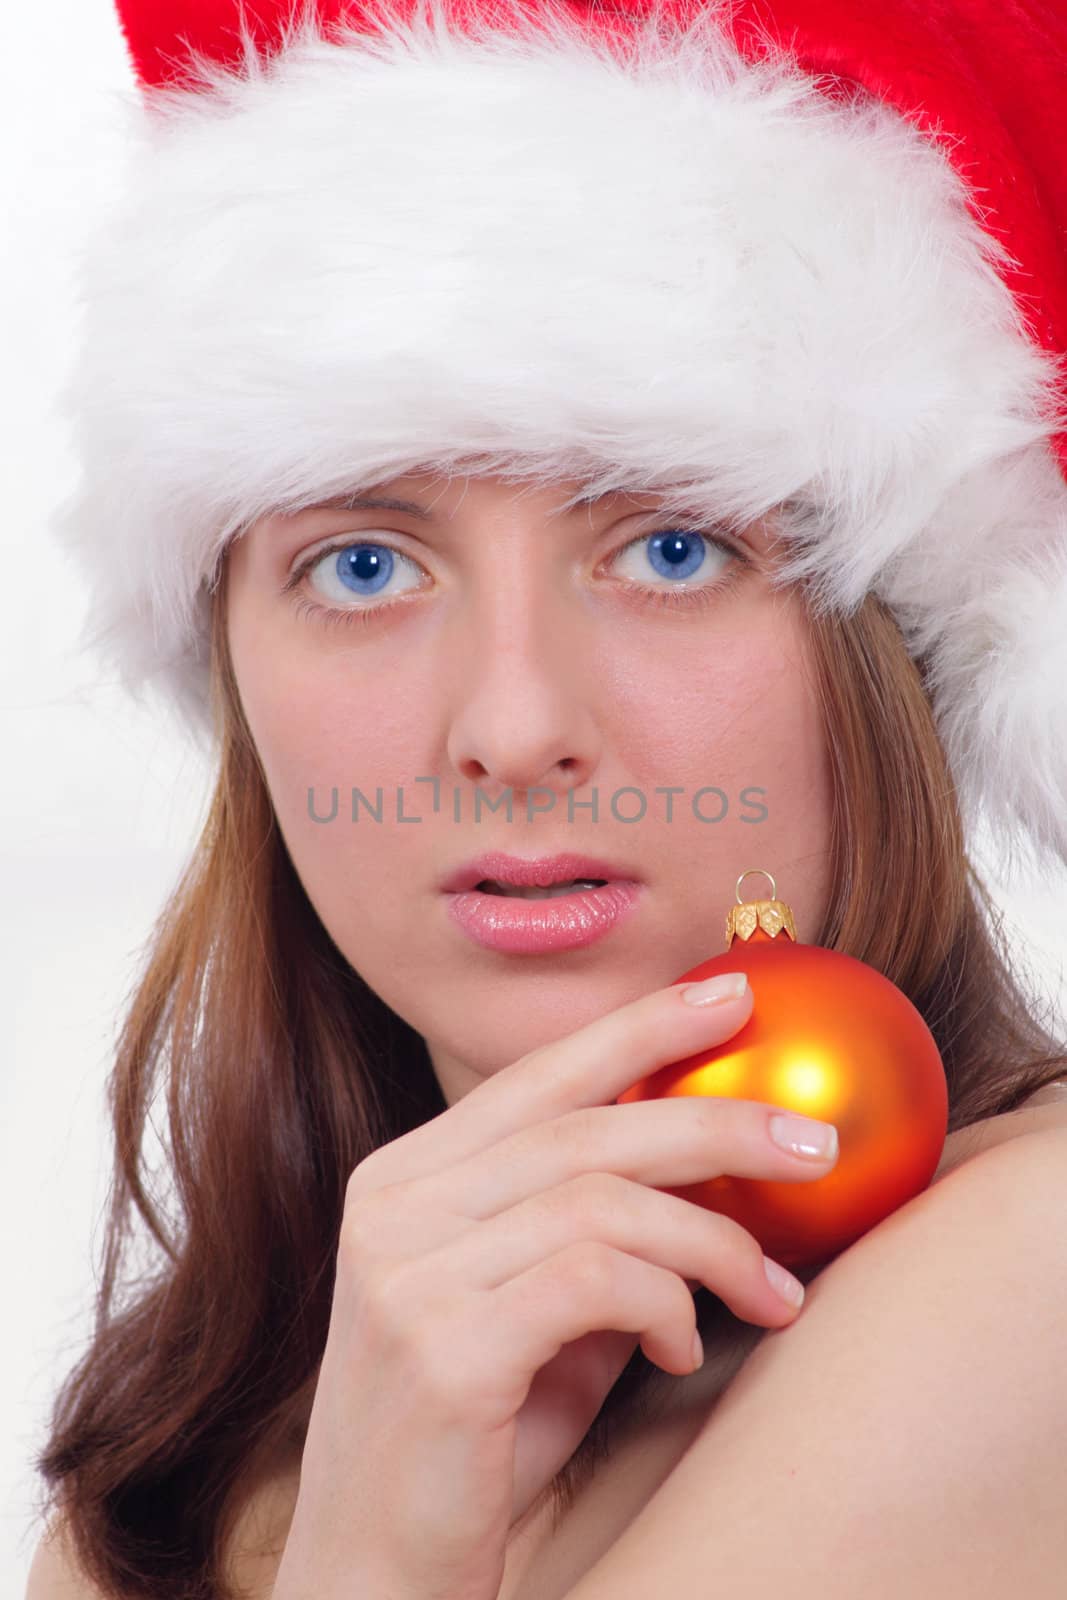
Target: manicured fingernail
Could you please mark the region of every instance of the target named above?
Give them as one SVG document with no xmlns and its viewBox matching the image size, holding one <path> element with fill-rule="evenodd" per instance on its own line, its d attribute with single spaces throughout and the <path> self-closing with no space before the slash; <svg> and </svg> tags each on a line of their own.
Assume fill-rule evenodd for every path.
<svg viewBox="0 0 1067 1600">
<path fill-rule="evenodd" d="M 838 1154 L 838 1138 L 836 1126 L 822 1121 L 795 1115 L 776 1113 L 769 1119 L 769 1130 L 772 1140 L 782 1148 L 796 1155 L 816 1159 L 831 1159 Z"/>
<path fill-rule="evenodd" d="M 799 1306 L 803 1301 L 805 1293 L 805 1286 L 777 1262 L 765 1256 L 764 1261 L 765 1270 L 768 1280 L 777 1293 L 794 1306 Z"/>
<path fill-rule="evenodd" d="M 703 1365 L 704 1359 L 704 1349 L 701 1337 L 699 1332 L 694 1332 L 692 1355 L 695 1370 Z"/>
<path fill-rule="evenodd" d="M 739 998 L 744 994 L 747 987 L 747 975 L 743 972 L 732 972 L 718 975 L 711 978 L 685 986 L 682 991 L 682 998 L 686 1003 L 694 1005 L 704 1005 Z"/>
</svg>

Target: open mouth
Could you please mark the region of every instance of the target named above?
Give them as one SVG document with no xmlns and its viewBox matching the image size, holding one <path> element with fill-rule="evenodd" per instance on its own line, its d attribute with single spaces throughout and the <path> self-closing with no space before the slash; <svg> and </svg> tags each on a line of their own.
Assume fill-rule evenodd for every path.
<svg viewBox="0 0 1067 1600">
<path fill-rule="evenodd" d="M 579 892 L 606 886 L 606 880 L 592 879 L 578 879 L 548 886 L 533 886 L 527 887 L 507 884 L 491 879 L 484 879 L 475 886 L 477 892 L 508 897 L 528 899 L 544 899 L 564 897 Z"/>
</svg>

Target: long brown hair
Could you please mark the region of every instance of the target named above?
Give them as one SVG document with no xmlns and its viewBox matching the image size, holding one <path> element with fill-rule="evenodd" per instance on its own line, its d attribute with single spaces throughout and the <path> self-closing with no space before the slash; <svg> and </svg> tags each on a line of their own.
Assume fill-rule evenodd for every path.
<svg viewBox="0 0 1067 1600">
<path fill-rule="evenodd" d="M 335 1256 L 348 1176 L 368 1153 L 447 1109 L 422 1039 L 369 989 L 328 937 L 289 859 L 239 698 L 226 645 L 225 581 L 215 591 L 211 661 L 220 764 L 210 811 L 194 853 L 155 925 L 122 1028 L 107 1091 L 114 1134 L 114 1165 L 94 1334 L 56 1396 L 48 1441 L 35 1463 L 48 1488 L 41 1515 L 59 1511 L 81 1567 L 106 1595 L 142 1600 L 232 1600 L 224 1560 L 245 1485 L 275 1461 L 298 1460 L 330 1314 Z M 1067 1054 L 1032 1012 L 989 895 L 968 861 L 951 783 L 923 681 L 888 610 L 871 595 L 851 618 L 810 616 L 814 684 L 825 723 L 833 785 L 831 897 L 817 942 L 869 962 L 895 982 L 926 1017 L 945 1061 L 952 1131 L 1010 1109 L 1063 1070 Z M 547 1490 L 560 1515 L 664 1375 L 637 1349 L 576 1453 Z M 147 1171 L 146 1128 L 156 1095 L 166 1095 L 166 1171 L 172 1179 L 171 1211 Z M 136 1214 L 155 1242 L 155 1266 L 123 1276 Z M 746 1329 L 708 1290 L 696 1291 L 701 1330 L 723 1317 Z"/>
</svg>

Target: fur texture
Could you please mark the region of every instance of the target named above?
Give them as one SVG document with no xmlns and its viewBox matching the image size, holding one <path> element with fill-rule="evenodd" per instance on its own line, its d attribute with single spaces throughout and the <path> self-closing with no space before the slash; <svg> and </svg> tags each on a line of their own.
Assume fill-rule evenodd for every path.
<svg viewBox="0 0 1067 1600">
<path fill-rule="evenodd" d="M 377 34 L 294 23 L 271 60 L 246 35 L 241 63 L 196 62 L 196 80 L 130 105 L 128 194 L 91 240 L 84 259 L 85 337 L 65 400 L 84 476 L 56 520 L 56 535 L 83 561 L 92 592 L 86 638 L 136 696 L 154 682 L 199 736 L 210 739 L 205 621 L 219 553 L 256 518 L 409 471 L 502 472 L 518 482 L 581 478 L 587 490 L 655 489 L 678 511 L 737 526 L 785 502 L 790 547 L 781 582 L 809 579 L 816 605 L 848 612 L 872 589 L 886 600 L 931 668 L 935 713 L 968 816 L 984 808 L 1010 848 L 1067 854 L 1067 487 L 1049 442 L 1063 422 L 1058 361 L 1030 338 L 1003 277 L 1005 251 L 970 213 L 963 182 L 945 154 L 896 111 L 860 90 L 831 98 L 784 50 L 742 60 L 710 5 L 684 26 L 595 35 L 566 11 L 510 12 L 509 27 L 449 31 L 432 4 L 404 20 L 382 18 Z"/>
</svg>

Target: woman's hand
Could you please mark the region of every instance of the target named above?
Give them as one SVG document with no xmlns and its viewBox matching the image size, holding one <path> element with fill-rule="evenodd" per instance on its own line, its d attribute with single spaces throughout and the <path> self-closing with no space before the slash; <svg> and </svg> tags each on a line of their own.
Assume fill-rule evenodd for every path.
<svg viewBox="0 0 1067 1600">
<path fill-rule="evenodd" d="M 704 1284 L 744 1320 L 777 1329 L 793 1320 L 797 1310 L 771 1287 L 758 1242 L 734 1220 L 658 1190 L 726 1174 L 779 1181 L 822 1177 L 833 1162 L 796 1157 L 771 1141 L 768 1124 L 776 1108 L 752 1101 L 691 1096 L 615 1105 L 616 1096 L 648 1072 L 732 1037 L 752 1014 L 752 993 L 706 1006 L 683 1002 L 684 985 L 673 985 L 624 1006 L 507 1067 L 432 1120 L 374 1153 L 351 1174 L 341 1229 L 331 1318 L 303 1455 L 298 1497 L 274 1592 L 277 1600 L 497 1600 L 509 1529 L 575 1451 L 638 1342 L 652 1362 L 679 1376 L 695 1370 L 693 1286 Z"/>
</svg>

